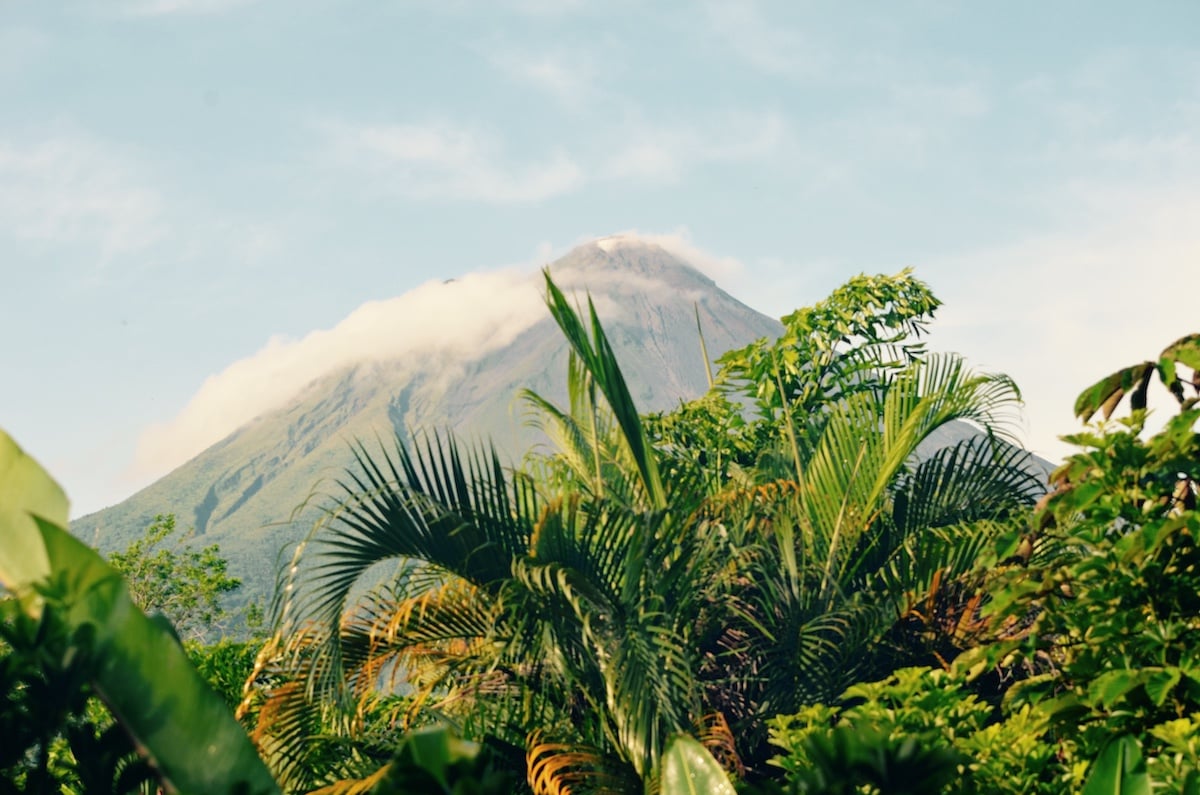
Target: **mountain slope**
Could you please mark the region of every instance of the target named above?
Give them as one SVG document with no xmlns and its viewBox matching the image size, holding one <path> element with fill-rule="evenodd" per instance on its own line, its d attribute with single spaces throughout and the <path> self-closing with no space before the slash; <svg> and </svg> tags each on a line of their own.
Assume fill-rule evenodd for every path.
<svg viewBox="0 0 1200 795">
<path fill-rule="evenodd" d="M 491 438 L 514 460 L 538 438 L 523 422 L 514 395 L 525 386 L 557 401 L 564 397 L 567 347 L 547 312 L 508 343 L 484 355 L 411 352 L 399 358 L 350 362 L 310 382 L 285 405 L 262 414 L 166 476 L 120 504 L 72 522 L 73 532 L 103 550 L 120 549 L 140 534 L 156 513 L 175 512 L 181 525 L 192 525 L 200 543 L 219 543 L 234 575 L 245 580 L 244 597 L 261 598 L 270 592 L 280 554 L 310 530 L 323 494 L 336 493 L 335 481 L 351 462 L 350 443 L 358 438 L 369 443 L 415 429 L 449 428 L 462 435 Z M 779 324 L 731 298 L 711 280 L 656 245 L 625 238 L 609 238 L 579 247 L 549 267 L 555 279 L 568 293 L 589 291 L 625 370 L 635 400 L 643 411 L 664 409 L 704 392 L 707 382 L 696 326 L 697 311 L 710 355 L 714 357 L 759 337 L 778 334 Z M 541 290 L 540 275 L 529 279 L 529 290 Z"/>
</svg>

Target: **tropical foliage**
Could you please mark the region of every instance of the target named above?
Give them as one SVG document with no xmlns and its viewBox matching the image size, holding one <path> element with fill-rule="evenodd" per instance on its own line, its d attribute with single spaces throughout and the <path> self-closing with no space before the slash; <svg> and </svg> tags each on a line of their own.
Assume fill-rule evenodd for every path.
<svg viewBox="0 0 1200 795">
<path fill-rule="evenodd" d="M 1046 565 L 1023 568 L 997 592 L 997 607 L 1012 615 L 1036 613 L 1038 617 L 1023 641 L 1011 641 L 1011 654 L 1037 673 L 1008 693 L 1012 705 L 1032 704 L 1045 713 L 1061 738 L 1065 758 L 1098 766 L 1113 754 L 1127 760 L 1125 778 L 1141 777 L 1188 792 L 1200 792 L 1200 769 L 1194 730 L 1200 725 L 1200 540 L 1200 514 L 1196 510 L 1196 492 L 1200 483 L 1199 376 L 1190 378 L 1191 397 L 1187 397 L 1179 366 L 1200 372 L 1200 335 L 1178 340 L 1154 361 L 1118 371 L 1082 394 L 1075 410 L 1085 420 L 1100 410 L 1107 419 L 1132 384 L 1130 417 L 1067 438 L 1081 448 L 1054 475 L 1056 489 L 1037 516 L 1039 545 L 1054 550 Z M 1146 389 L 1154 371 L 1181 409 L 1157 433 L 1146 435 Z"/>
<path fill-rule="evenodd" d="M 301 552 L 280 592 L 280 631 L 265 657 L 275 684 L 260 705 L 257 739 L 288 789 L 369 780 L 382 761 L 367 753 L 322 770 L 332 736 L 315 739 L 302 725 L 360 731 L 363 711 L 383 691 L 411 694 L 399 725 L 435 718 L 455 723 L 465 733 L 525 749 L 529 786 L 536 792 L 639 791 L 660 781 L 668 738 L 694 735 L 735 775 L 756 775 L 768 755 L 766 718 L 836 694 L 863 672 L 885 671 L 928 652 L 925 645 L 892 630 L 940 583 L 954 582 L 974 568 L 977 556 L 1040 490 L 1025 455 L 1004 440 L 1004 421 L 1020 397 L 1007 377 L 972 374 L 957 357 L 926 355 L 916 340 L 938 304 L 925 286 L 907 274 L 856 280 L 825 302 L 787 318 L 784 338 L 757 343 L 723 358 L 713 393 L 671 415 L 641 420 L 593 307 L 580 314 L 547 276 L 547 304 L 571 346 L 569 405 L 561 409 L 538 395 L 525 396 L 557 451 L 512 471 L 488 448 L 465 449 L 452 438 L 435 435 L 374 453 L 361 445 L 341 498 Z M 979 433 L 936 453 L 921 445 L 954 421 L 969 421 Z M 757 413 L 743 418 L 737 396 L 753 396 Z M 396 574 L 379 578 L 379 566 L 390 561 Z"/>
<path fill-rule="evenodd" d="M 156 611 L 165 616 L 181 637 L 191 640 L 210 639 L 226 615 L 221 598 L 240 587 L 241 581 L 227 575 L 227 561 L 221 556 L 219 546 L 214 544 L 198 550 L 182 546 L 176 536 L 176 520 L 173 514 L 157 515 L 141 537 L 136 539 L 126 548 L 109 556 L 108 563 L 124 577 L 131 597 L 136 605 L 145 611 Z"/>
<path fill-rule="evenodd" d="M 1031 526 L 1001 542 L 999 556 L 1008 563 L 993 570 L 979 622 L 991 628 L 989 641 L 959 657 L 951 670 L 910 669 L 881 682 L 851 686 L 833 705 L 815 705 L 772 721 L 772 740 L 782 752 L 774 762 L 785 769 L 792 792 L 833 792 L 832 780 L 859 792 L 902 792 L 880 774 L 879 760 L 890 760 L 883 768 L 896 772 L 896 749 L 943 750 L 938 764 L 930 766 L 928 792 L 1200 792 L 1200 644 L 1200 516 L 1195 507 L 1200 477 L 1200 410 L 1196 407 L 1200 390 L 1200 338 L 1199 334 L 1173 343 L 1155 360 L 1120 370 L 1082 393 L 1075 409 L 1082 420 L 1100 413 L 1108 421 L 1126 395 L 1130 395 L 1131 415 L 1067 438 L 1081 449 L 1053 474 L 1054 490 L 1031 517 Z M 1147 435 L 1147 390 L 1155 373 L 1180 407 L 1158 432 Z M 985 702 L 997 679 L 1006 683 L 1000 704 Z M 1194 371 L 1189 382 L 1181 378 L 1181 366 Z"/>
<path fill-rule="evenodd" d="M 91 791 L 130 791 L 149 778 L 166 792 L 276 792 L 278 788 L 223 702 L 194 671 L 169 624 L 150 619 L 134 605 L 120 575 L 66 531 L 67 502 L 59 487 L 7 435 L 0 432 L 0 560 L 5 648 L 0 674 L 4 700 L 0 713 L 5 724 L 4 781 L 13 791 L 47 791 L 59 764 L 70 765 L 69 773 Z M 87 715 L 89 697 L 95 695 L 105 704 L 116 726 L 110 730 Z"/>
<path fill-rule="evenodd" d="M 65 532 L 66 501 L 58 487 L 5 435 L 0 443 L 0 792 L 174 792 L 701 793 L 912 793 L 1200 792 L 1200 513 L 1200 335 L 1178 340 L 1153 359 L 1111 374 L 1081 394 L 1075 412 L 1104 421 L 1070 438 L 1080 449 L 1053 474 L 1047 496 L 1039 470 L 1006 434 L 1020 394 L 1005 376 L 973 373 L 958 356 L 927 352 L 920 340 L 939 302 L 908 272 L 889 277 L 857 277 L 827 299 L 784 318 L 784 333 L 722 356 L 709 393 L 666 414 L 640 415 L 591 301 L 581 310 L 546 276 L 547 304 L 571 348 L 565 406 L 528 391 L 521 398 L 553 447 L 510 467 L 486 444 L 467 445 L 435 432 L 376 446 L 358 445 L 337 499 L 280 576 L 269 640 L 182 645 L 171 623 L 193 637 L 221 618 L 220 597 L 236 587 L 217 551 L 166 547 L 175 523 L 164 516 L 110 565 Z M 1147 394 L 1156 377 L 1180 407 L 1156 432 L 1148 430 Z M 1111 420 L 1127 397 L 1129 417 Z"/>
<path fill-rule="evenodd" d="M 778 753 L 771 763 L 783 769 L 789 792 L 802 793 L 908 792 L 917 793 L 1059 793 L 1070 790 L 1055 763 L 1058 749 L 1049 738 L 1047 717 L 1027 706 L 997 722 L 995 707 L 971 691 L 962 673 L 928 668 L 901 669 L 882 681 L 851 685 L 834 705 L 817 704 L 771 720 L 771 741 Z"/>
</svg>

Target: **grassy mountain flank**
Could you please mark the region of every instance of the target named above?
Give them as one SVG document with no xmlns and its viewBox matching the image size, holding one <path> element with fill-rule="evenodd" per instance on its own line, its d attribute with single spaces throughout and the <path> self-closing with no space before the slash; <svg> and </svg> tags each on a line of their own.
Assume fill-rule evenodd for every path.
<svg viewBox="0 0 1200 795">
<path fill-rule="evenodd" d="M 515 393 L 525 386 L 557 400 L 565 395 L 566 346 L 548 313 L 507 345 L 480 357 L 434 357 L 416 352 L 396 360 L 349 362 L 309 383 L 286 405 L 258 417 L 124 502 L 72 522 L 72 532 L 105 551 L 122 548 L 138 536 L 157 513 L 175 512 L 182 526 L 193 526 L 197 543 L 218 543 L 230 563 L 230 572 L 244 580 L 241 598 L 260 599 L 270 593 L 279 562 L 312 527 L 324 494 L 336 492 L 336 480 L 351 462 L 350 445 L 355 439 L 368 442 L 417 429 L 450 429 L 463 436 L 490 437 L 515 461 L 539 437 L 524 425 Z M 712 357 L 761 337 L 778 334 L 779 324 L 733 299 L 708 278 L 659 247 L 633 240 L 610 239 L 579 247 L 549 267 L 560 285 L 583 300 L 584 289 L 591 292 L 629 378 L 634 398 L 643 411 L 668 408 L 705 390 L 707 383 L 696 326 L 697 312 Z M 540 289 L 536 273 L 529 278 L 529 290 Z"/>
</svg>

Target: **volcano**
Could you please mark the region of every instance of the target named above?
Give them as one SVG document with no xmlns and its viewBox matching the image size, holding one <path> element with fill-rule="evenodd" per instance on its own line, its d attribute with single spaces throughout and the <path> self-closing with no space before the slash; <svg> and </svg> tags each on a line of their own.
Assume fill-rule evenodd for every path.
<svg viewBox="0 0 1200 795">
<path fill-rule="evenodd" d="M 555 401 L 565 400 L 568 350 L 561 333 L 537 297 L 544 285 L 540 274 L 527 275 L 530 315 L 487 336 L 488 343 L 461 351 L 434 342 L 409 347 L 394 355 L 370 355 L 339 363 L 302 386 L 282 404 L 267 410 L 127 500 L 72 522 L 72 532 L 103 551 L 125 548 L 159 513 L 174 513 L 180 525 L 193 527 L 194 544 L 219 544 L 231 574 L 244 580 L 239 598 L 255 600 L 269 595 L 283 555 L 313 527 L 324 495 L 338 493 L 335 480 L 354 464 L 351 444 L 361 440 L 370 448 L 397 435 L 407 439 L 414 430 L 445 430 L 467 439 L 489 439 L 513 462 L 539 441 L 539 433 L 523 422 L 517 391 L 527 387 Z M 734 299 L 692 265 L 657 245 L 637 238 L 617 236 L 579 246 L 548 266 L 557 284 L 582 302 L 590 294 L 622 365 L 633 396 L 641 411 L 665 410 L 704 393 L 708 384 L 699 331 L 712 357 L 782 331 L 779 323 Z M 421 287 L 424 301 L 452 297 L 457 283 Z M 449 315 L 444 329 L 425 329 L 422 339 L 454 338 Z"/>
</svg>

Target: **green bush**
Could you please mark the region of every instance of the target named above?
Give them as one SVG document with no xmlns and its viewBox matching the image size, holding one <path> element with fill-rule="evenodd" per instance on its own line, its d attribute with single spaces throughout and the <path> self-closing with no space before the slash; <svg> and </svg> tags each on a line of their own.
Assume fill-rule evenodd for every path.
<svg viewBox="0 0 1200 795">
<path fill-rule="evenodd" d="M 773 720 L 771 739 L 783 752 L 775 759 L 793 792 L 908 792 L 905 782 L 925 775 L 925 791 L 996 793 L 1133 793 L 1166 792 L 1200 794 L 1200 513 L 1196 510 L 1200 482 L 1200 376 L 1181 377 L 1182 366 L 1200 372 L 1200 334 L 1174 342 L 1158 358 L 1116 372 L 1082 393 L 1075 410 L 1085 422 L 1099 411 L 1107 421 L 1066 439 L 1081 448 L 1052 477 L 1056 488 L 1033 517 L 1033 525 L 1008 538 L 1011 565 L 994 573 L 981 620 L 1003 630 L 1005 638 L 966 652 L 955 661 L 953 672 L 906 669 L 880 682 L 850 687 L 836 705 L 819 705 Z M 1146 391 L 1155 373 L 1181 408 L 1157 433 L 1147 434 Z M 1008 687 L 999 710 L 973 696 L 965 678 L 995 673 Z M 1131 415 L 1118 422 L 1107 422 L 1123 398 L 1130 397 Z M 900 763 L 916 767 L 907 776 L 899 774 Z M 955 776 L 938 778 L 953 766 Z"/>
<path fill-rule="evenodd" d="M 963 678 L 938 669 L 908 668 L 878 682 L 855 685 L 846 691 L 837 705 L 815 705 L 789 716 L 780 716 L 771 721 L 771 743 L 783 751 L 771 762 L 784 770 L 786 783 L 797 793 L 898 793 L 902 792 L 1011 793 L 1062 793 L 1064 785 L 1048 772 L 1057 748 L 1046 740 L 1047 722 L 1027 707 L 998 722 L 995 709 L 972 693 Z"/>
</svg>

